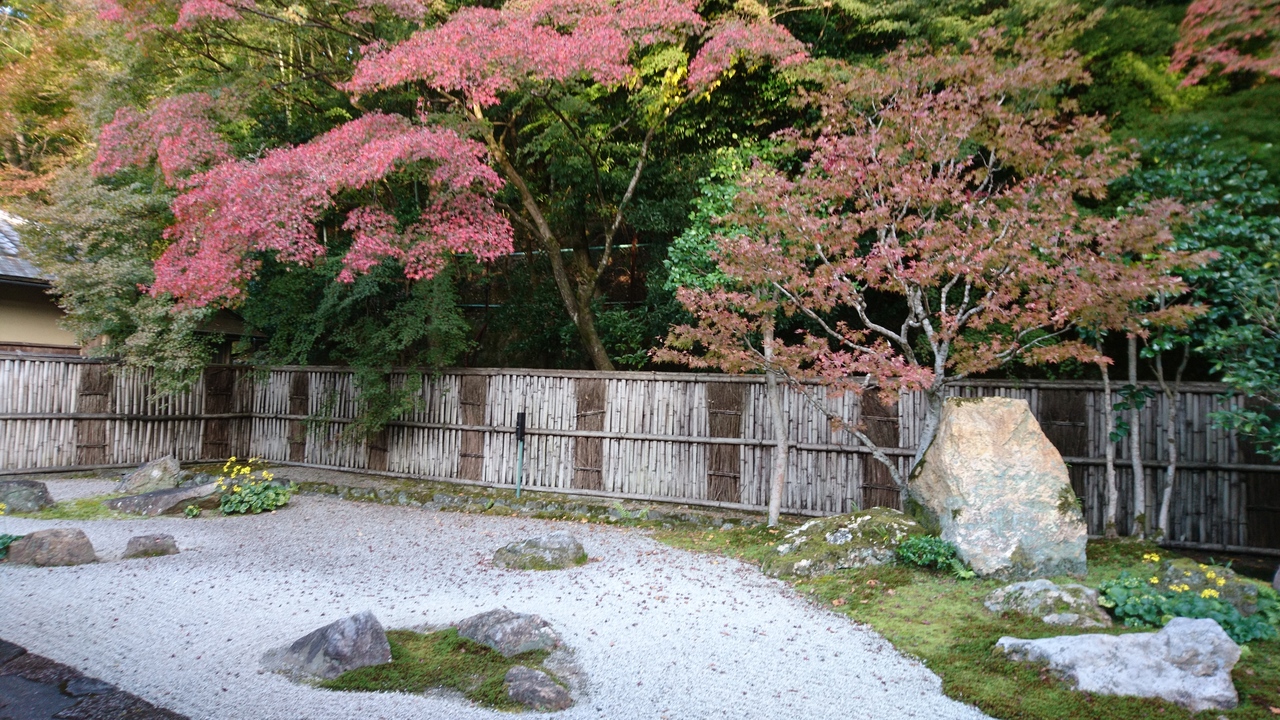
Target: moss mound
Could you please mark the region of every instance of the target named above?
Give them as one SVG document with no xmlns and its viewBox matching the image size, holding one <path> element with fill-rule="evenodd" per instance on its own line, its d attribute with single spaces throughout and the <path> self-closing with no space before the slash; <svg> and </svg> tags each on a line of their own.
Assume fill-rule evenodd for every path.
<svg viewBox="0 0 1280 720">
<path fill-rule="evenodd" d="M 770 576 L 818 576 L 844 569 L 854 569 L 886 564 L 893 561 L 897 546 L 909 536 L 927 534 L 921 525 L 901 511 L 885 508 L 873 508 L 845 515 L 810 520 L 787 534 L 776 548 L 776 553 L 764 559 L 761 567 Z"/>
</svg>

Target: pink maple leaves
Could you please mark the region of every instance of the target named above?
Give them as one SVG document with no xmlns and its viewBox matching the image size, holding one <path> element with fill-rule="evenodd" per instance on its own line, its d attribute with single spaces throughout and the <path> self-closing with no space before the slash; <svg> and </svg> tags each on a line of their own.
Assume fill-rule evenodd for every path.
<svg viewBox="0 0 1280 720">
<path fill-rule="evenodd" d="M 445 92 L 461 92 L 469 104 L 496 105 L 500 94 L 514 89 L 525 82 L 562 81 L 581 76 L 608 86 L 617 86 L 633 75 L 632 50 L 662 43 L 678 44 L 708 28 L 690 0 L 625 0 L 615 3 L 598 0 L 533 0 L 509 4 L 500 10 L 465 7 L 440 26 L 418 32 L 408 40 L 390 48 L 370 47 L 348 86 L 354 92 L 366 92 L 421 80 Z M 769 22 L 745 22 L 734 19 L 716 27 L 703 49 L 690 65 L 690 87 L 706 86 L 739 59 L 772 60 L 780 64 L 793 64 L 805 58 L 804 47 L 783 28 Z"/>
<path fill-rule="evenodd" d="M 99 151 L 91 170 L 98 175 L 109 175 L 130 166 L 142 167 L 155 160 L 169 185 L 178 185 L 186 175 L 202 167 L 222 162 L 230 158 L 230 147 L 217 131 L 210 117 L 216 110 L 216 101 L 205 93 L 193 93 L 161 99 L 155 103 L 145 116 L 131 108 L 120 108 L 113 120 L 102 128 L 99 139 Z"/>
<path fill-rule="evenodd" d="M 422 162 L 431 168 L 424 178 L 431 198 L 418 223 L 401 233 L 387 210 L 366 207 L 349 214 L 346 226 L 355 232 L 356 241 L 346 259 L 348 280 L 388 256 L 405 262 L 408 277 L 427 277 L 441 266 L 445 253 L 468 252 L 486 260 L 511 251 L 512 227 L 497 212 L 489 195 L 503 183 L 484 162 L 485 148 L 450 131 L 417 126 L 404 117 L 374 113 L 350 122 L 303 145 L 272 151 L 261 159 L 226 162 L 189 180 L 190 189 L 172 203 L 176 222 L 165 233 L 173 243 L 156 262 L 153 293 L 171 293 L 183 304 L 198 306 L 235 299 L 259 266 L 260 253 L 271 252 L 281 261 L 307 263 L 326 252 L 315 223 L 335 208 L 340 193 L 366 188 L 399 169 Z"/>
<path fill-rule="evenodd" d="M 1170 68 L 1176 71 L 1188 71 L 1183 85 L 1193 85 L 1211 74 L 1254 73 L 1280 78 L 1280 0 L 1196 0 L 1191 3 L 1180 29 L 1181 36 L 1174 50 Z"/>
</svg>

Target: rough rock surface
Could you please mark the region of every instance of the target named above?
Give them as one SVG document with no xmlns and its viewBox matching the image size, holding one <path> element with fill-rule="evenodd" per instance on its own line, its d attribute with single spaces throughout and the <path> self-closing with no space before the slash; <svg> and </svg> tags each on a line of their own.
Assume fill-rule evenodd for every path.
<svg viewBox="0 0 1280 720">
<path fill-rule="evenodd" d="M 15 564 L 26 564 L 40 566 L 67 566 L 91 563 L 96 561 L 96 554 L 90 541 L 81 529 L 73 529 L 56 528 L 36 531 L 26 535 L 9 546 L 8 562 Z"/>
<path fill-rule="evenodd" d="M 1206 589 L 1211 589 L 1217 592 L 1221 600 L 1234 606 L 1244 616 L 1251 616 L 1257 611 L 1258 587 L 1251 582 L 1241 580 L 1232 569 L 1220 566 L 1200 564 L 1190 559 L 1184 558 L 1172 561 L 1165 561 L 1162 566 L 1161 578 L 1164 586 L 1182 585 L 1187 587 L 1183 591 L 1199 594 Z"/>
<path fill-rule="evenodd" d="M 4 505 L 3 514 L 36 512 L 55 503 L 44 483 L 36 481 L 0 481 L 0 504 Z"/>
<path fill-rule="evenodd" d="M 167 455 L 161 458 L 146 463 L 124 477 L 115 489 L 115 493 L 141 494 L 159 490 L 173 489 L 182 481 L 182 472 L 178 461 L 172 455 Z"/>
<path fill-rule="evenodd" d="M 352 669 L 391 662 L 390 647 L 383 628 L 371 611 L 364 612 L 342 619 L 316 630 L 288 645 L 265 653 L 262 658 L 262 664 L 267 669 L 295 677 L 331 679 Z"/>
<path fill-rule="evenodd" d="M 130 538 L 122 559 L 128 559 L 144 557 L 153 557 L 178 554 L 179 550 L 173 535 L 161 534 L 137 536 Z"/>
<path fill-rule="evenodd" d="M 534 709 L 548 711 L 568 709 L 573 703 L 572 698 L 567 690 L 542 671 L 522 666 L 514 666 L 505 674 L 504 683 L 509 698 L 513 701 Z"/>
<path fill-rule="evenodd" d="M 1012 660 L 1047 663 L 1049 670 L 1075 685 L 1079 691 L 1103 694 L 1161 698 L 1179 704 L 1194 713 L 1209 709 L 1232 709 L 1239 701 L 1230 673 L 1242 652 L 1213 619 L 1174 618 L 1159 632 L 1129 634 L 1116 636 L 1092 634 L 1028 640 L 1006 637 L 999 639 L 996 648 Z"/>
<path fill-rule="evenodd" d="M 496 609 L 467 618 L 457 625 L 459 636 L 487 646 L 508 657 L 535 650 L 551 650 L 560 644 L 560 638 L 545 620 L 536 615 L 516 613 L 506 609 Z"/>
<path fill-rule="evenodd" d="M 1086 628 L 1112 626 L 1111 619 L 1098 603 L 1098 591 L 1079 584 L 1058 585 L 1045 579 L 1014 583 L 998 589 L 989 594 L 984 603 L 988 610 L 995 613 L 1011 612 L 1032 617 L 1039 617 L 1047 624 Z"/>
<path fill-rule="evenodd" d="M 582 544 L 568 532 L 558 531 L 547 535 L 509 544 L 495 552 L 493 559 L 495 565 L 508 568 L 541 570 L 560 569 L 583 564 L 588 558 Z"/>
<path fill-rule="evenodd" d="M 216 509 L 219 505 L 222 492 L 215 483 L 198 486 L 160 490 L 108 500 L 104 503 L 111 509 L 130 514 L 153 516 L 168 514 L 181 514 L 188 505 L 195 505 L 203 510 Z"/>
<path fill-rule="evenodd" d="M 104 681 L 82 675 L 79 671 L 41 656 L 28 653 L 21 647 L 0 640 L 0 718 L 7 720 L 155 720 L 188 720 L 185 716 L 157 707 Z"/>
<path fill-rule="evenodd" d="M 1020 579 L 1063 574 L 1082 575 L 1086 572 L 1086 527 L 1062 457 L 1044 434 L 1025 401 L 1005 398 L 952 398 L 944 404 L 936 436 L 909 483 L 913 509 L 928 527 L 934 525 L 942 538 L 956 544 L 960 556 L 978 575 Z"/>
<path fill-rule="evenodd" d="M 898 545 L 909 536 L 924 534 L 923 527 L 900 511 L 884 508 L 873 508 L 846 515 L 810 520 L 787 534 L 777 548 L 777 554 L 764 560 L 763 571 L 772 576 L 814 576 L 828 574 L 840 569 L 859 568 L 892 562 Z"/>
</svg>

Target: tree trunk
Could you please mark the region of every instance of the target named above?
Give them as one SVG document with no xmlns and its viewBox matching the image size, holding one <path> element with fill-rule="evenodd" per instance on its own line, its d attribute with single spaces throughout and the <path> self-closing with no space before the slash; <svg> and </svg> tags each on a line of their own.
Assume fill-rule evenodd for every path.
<svg viewBox="0 0 1280 720">
<path fill-rule="evenodd" d="M 1170 519 L 1171 503 L 1176 477 L 1178 458 L 1178 439 L 1177 432 L 1178 410 L 1178 396 L 1181 380 L 1189 359 L 1189 350 L 1184 346 L 1183 354 L 1172 385 L 1167 384 L 1163 371 L 1162 359 L 1158 357 L 1156 363 L 1157 377 L 1166 400 L 1166 446 L 1167 462 L 1164 474 L 1164 483 L 1158 519 L 1158 530 L 1162 538 L 1167 539 L 1171 537 L 1170 528 Z"/>
<path fill-rule="evenodd" d="M 1103 360 L 1099 364 L 1102 377 L 1104 393 L 1103 401 L 1105 422 L 1104 433 L 1105 452 L 1106 506 L 1104 517 L 1104 533 L 1107 538 L 1117 538 L 1118 534 L 1116 525 L 1117 509 L 1119 497 L 1115 466 L 1115 443 L 1112 439 L 1112 434 L 1116 431 L 1112 406 L 1113 402 L 1108 366 Z"/>
<path fill-rule="evenodd" d="M 768 514 L 768 526 L 773 527 L 778 524 L 785 488 L 789 455 L 789 435 L 786 418 L 783 411 L 782 392 L 777 373 L 772 367 L 773 354 L 774 327 L 772 319 L 767 319 L 763 331 L 763 344 L 766 367 L 766 389 L 773 425 L 775 442 Z"/>
<path fill-rule="evenodd" d="M 926 399 L 926 413 L 922 423 L 922 429 L 917 448 L 912 460 L 911 468 L 907 472 L 907 481 L 921 462 L 925 453 L 935 437 L 940 421 L 940 416 L 945 400 L 945 387 L 935 382 L 934 386 L 925 391 Z"/>
<path fill-rule="evenodd" d="M 1137 395 L 1130 397 L 1129 444 L 1130 461 L 1133 475 L 1133 503 L 1135 518 L 1130 534 L 1140 538 L 1145 537 L 1148 528 L 1147 519 L 1146 482 L 1141 455 L 1140 418 L 1141 411 L 1138 407 Z M 1138 351 L 1136 335 L 1130 334 L 1128 338 L 1128 381 L 1133 393 L 1138 391 L 1137 378 Z"/>
</svg>

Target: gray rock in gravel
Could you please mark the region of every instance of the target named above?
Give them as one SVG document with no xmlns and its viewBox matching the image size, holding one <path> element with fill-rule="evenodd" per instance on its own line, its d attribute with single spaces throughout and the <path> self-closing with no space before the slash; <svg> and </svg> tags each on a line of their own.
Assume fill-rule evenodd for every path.
<svg viewBox="0 0 1280 720">
<path fill-rule="evenodd" d="M 92 695 L 99 695 L 113 692 L 117 689 L 114 685 L 98 679 L 87 677 L 78 677 L 67 681 L 63 687 L 63 692 L 67 695 L 73 697 L 82 697 Z"/>
<path fill-rule="evenodd" d="M 27 653 L 24 647 L 0 639 L 0 666 L 4 665 L 10 661 Z"/>
<path fill-rule="evenodd" d="M 364 611 L 311 632 L 290 645 L 269 651 L 262 656 L 262 664 L 266 669 L 296 677 L 330 679 L 357 668 L 388 663 L 392 660 L 388 641 L 382 626 L 370 611 Z"/>
<path fill-rule="evenodd" d="M 487 646 L 507 657 L 535 650 L 551 650 L 560 644 L 560 638 L 545 620 L 536 615 L 520 614 L 504 609 L 495 609 L 463 620 L 457 627 L 459 636 Z"/>
<path fill-rule="evenodd" d="M 7 514 L 36 512 L 55 503 L 44 483 L 35 481 L 11 480 L 13 481 L 0 481 L 0 503 L 5 506 L 3 512 Z"/>
<path fill-rule="evenodd" d="M 179 553 L 174 536 L 166 534 L 153 534 L 133 537 L 129 539 L 126 549 L 123 555 L 123 559 L 165 556 Z"/>
<path fill-rule="evenodd" d="M 81 529 L 56 528 L 37 531 L 26 535 L 9 546 L 8 561 L 13 564 L 25 564 L 45 567 L 54 566 L 70 566 L 96 562 L 96 554 L 90 541 Z"/>
<path fill-rule="evenodd" d="M 494 564 L 506 568 L 543 570 L 560 569 L 585 563 L 588 558 L 581 543 L 568 532 L 558 531 L 547 535 L 510 544 L 496 551 L 493 557 Z"/>
<path fill-rule="evenodd" d="M 508 670 L 504 678 L 504 683 L 509 699 L 532 709 L 546 711 L 565 710 L 573 704 L 572 698 L 567 690 L 556 682 L 547 674 L 538 670 L 522 666 L 514 666 Z"/>
<path fill-rule="evenodd" d="M 1071 683 L 1080 691 L 1101 694 L 1161 698 L 1178 704 L 1194 713 L 1209 709 L 1225 710 L 1236 707 L 1239 701 L 1230 674 L 1242 651 L 1213 619 L 1174 618 L 1159 632 L 1126 634 L 1117 636 L 1092 634 L 1028 640 L 1004 637 L 997 642 L 996 649 L 1012 660 L 1047 664 L 1050 671 Z"/>
<path fill-rule="evenodd" d="M 78 701 L 61 693 L 56 685 L 36 682 L 14 675 L 0 676 L 0 718 L 16 720 L 42 720 L 59 716 L 58 714 L 76 704 Z"/>
<path fill-rule="evenodd" d="M 1061 455 L 1044 434 L 1025 400 L 992 397 L 984 398 L 951 398 L 944 404 L 935 437 L 909 482 L 911 509 L 923 523 L 956 545 L 959 555 L 979 576 L 1024 579 L 1065 574 L 1083 576 L 1086 571 L 1086 525 Z"/>
<path fill-rule="evenodd" d="M 1077 584 L 1058 585 L 1046 579 L 1038 579 L 1016 583 L 997 589 L 987 596 L 984 605 L 990 611 L 996 613 L 1011 612 L 1032 617 L 1039 617 L 1047 624 L 1086 628 L 1111 626 L 1111 619 L 1098 603 L 1098 594 L 1096 590 Z"/>
<path fill-rule="evenodd" d="M 205 511 L 218 508 L 222 493 L 215 482 L 198 486 L 160 490 L 104 501 L 107 507 L 124 513 L 151 516 L 170 514 L 181 514 L 187 506 L 194 505 Z"/>
<path fill-rule="evenodd" d="M 158 459 L 146 463 L 124 477 L 115 489 L 115 493 L 141 494 L 159 490 L 173 489 L 178 486 L 183 478 L 180 466 L 175 457 L 167 455 Z"/>
</svg>

